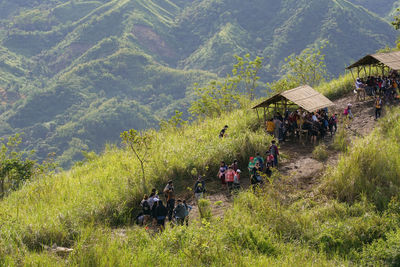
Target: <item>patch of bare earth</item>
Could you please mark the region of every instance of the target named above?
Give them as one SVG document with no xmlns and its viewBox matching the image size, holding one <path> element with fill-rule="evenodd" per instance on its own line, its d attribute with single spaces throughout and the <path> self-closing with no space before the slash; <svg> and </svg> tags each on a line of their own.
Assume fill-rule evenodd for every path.
<svg viewBox="0 0 400 267">
<path fill-rule="evenodd" d="M 135 25 L 133 30 L 132 32 L 133 34 L 141 45 L 150 51 L 156 54 L 169 58 L 173 58 L 177 55 L 176 54 L 166 43 L 162 38 L 160 35 L 159 35 L 150 27 L 142 25 Z"/>
</svg>

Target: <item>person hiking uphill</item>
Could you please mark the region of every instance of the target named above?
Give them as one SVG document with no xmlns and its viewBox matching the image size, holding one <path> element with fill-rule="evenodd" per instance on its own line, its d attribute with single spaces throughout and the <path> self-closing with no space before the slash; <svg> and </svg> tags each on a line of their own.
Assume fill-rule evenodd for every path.
<svg viewBox="0 0 400 267">
<path fill-rule="evenodd" d="M 178 199 L 177 201 L 177 205 L 174 210 L 174 216 L 178 225 L 183 225 L 184 223 L 185 218 L 186 214 L 186 209 L 184 205 L 183 204 L 181 199 Z"/>
<path fill-rule="evenodd" d="M 225 180 L 225 175 L 228 168 L 227 167 L 224 161 L 221 161 L 219 170 L 217 175 L 221 182 L 223 188 L 224 188 L 226 183 Z"/>
<path fill-rule="evenodd" d="M 375 120 L 376 120 L 381 117 L 381 113 L 382 107 L 383 104 L 381 99 L 378 95 L 375 101 Z"/>
<path fill-rule="evenodd" d="M 198 178 L 194 186 L 194 192 L 196 201 L 197 201 L 202 198 L 203 198 L 203 194 L 204 194 L 206 190 L 205 187 L 205 183 L 202 179 L 201 176 L 198 176 Z"/>
<path fill-rule="evenodd" d="M 270 148 L 270 152 L 274 157 L 274 167 L 278 168 L 278 162 L 279 150 L 276 144 L 276 141 L 274 140 L 272 140 Z"/>
<path fill-rule="evenodd" d="M 189 223 L 189 216 L 191 209 L 192 211 L 192 206 L 188 205 L 186 202 L 186 200 L 183 200 L 183 204 L 185 208 L 185 218 L 184 220 L 187 227 Z"/>
<path fill-rule="evenodd" d="M 226 132 L 228 128 L 228 125 L 225 125 L 223 129 L 220 131 L 219 138 L 223 138 L 227 136 Z"/>
<path fill-rule="evenodd" d="M 168 218 L 170 222 L 172 219 L 173 212 L 175 205 L 175 193 L 173 184 L 172 180 L 170 180 L 164 189 L 163 193 L 164 192 L 167 202 Z"/>
<path fill-rule="evenodd" d="M 228 192 L 230 193 L 232 191 L 233 187 L 235 172 L 233 169 L 231 165 L 228 168 L 228 169 L 225 176 L 225 180 L 227 184 Z"/>
</svg>

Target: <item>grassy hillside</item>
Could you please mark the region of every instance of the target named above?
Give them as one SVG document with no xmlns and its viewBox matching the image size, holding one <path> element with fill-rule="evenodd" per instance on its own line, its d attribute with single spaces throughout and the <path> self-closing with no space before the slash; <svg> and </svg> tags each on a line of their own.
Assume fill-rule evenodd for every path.
<svg viewBox="0 0 400 267">
<path fill-rule="evenodd" d="M 118 131 L 129 128 L 143 129 L 157 127 L 159 119 L 169 118 L 176 108 L 184 112 L 191 99 L 191 90 L 195 82 L 201 84 L 230 72 L 234 61 L 233 54 L 249 53 L 254 57 L 258 55 L 265 57 L 262 75 L 263 82 L 268 82 L 278 77 L 285 57 L 293 53 L 298 54 L 306 48 L 318 44 L 324 40 L 331 41 L 323 52 L 327 55 L 327 67 L 332 74 L 341 73 L 345 65 L 352 60 L 377 49 L 394 43 L 396 34 L 389 24 L 375 15 L 345 1 L 324 0 L 320 1 L 254 1 L 248 5 L 236 0 L 223 1 L 207 0 L 186 1 L 156 0 L 147 1 L 139 0 L 77 0 L 15 1 L 8 0 L 0 2 L 0 50 L 2 61 L 0 65 L 0 136 L 7 136 L 16 132 L 25 132 L 25 149 L 36 149 L 38 160 L 43 160 L 51 151 L 56 153 L 63 167 L 69 167 L 73 161 L 82 160 L 81 150 L 101 151 L 106 143 L 118 142 Z"/>
<path fill-rule="evenodd" d="M 131 226 L 131 216 L 143 194 L 138 164 L 132 152 L 109 146 L 102 155 L 87 154 L 87 161 L 63 173 L 37 177 L 17 191 L 1 201 L 0 223 L 2 227 L 0 234 L 0 261 L 2 265 L 24 264 L 28 265 L 109 266 L 151 266 L 165 264 L 173 266 L 198 266 L 202 265 L 249 266 L 273 265 L 280 266 L 307 265 L 329 266 L 336 265 L 382 265 L 397 266 L 399 257 L 398 250 L 400 225 L 398 163 L 400 123 L 399 111 L 397 107 L 381 120 L 377 129 L 369 136 L 356 140 L 350 149 L 340 157 L 338 164 L 327 169 L 320 183 L 315 185 L 312 192 L 294 192 L 285 180 L 290 178 L 276 176 L 263 190 L 257 192 L 243 191 L 235 198 L 232 209 L 228 210 L 222 220 L 212 218 L 200 224 L 195 223 L 187 228 L 176 227 L 155 235 L 141 228 Z M 194 183 L 193 170 L 214 178 L 220 160 L 231 161 L 236 158 L 242 163 L 243 170 L 249 156 L 266 149 L 270 139 L 259 127 L 255 112 L 246 108 L 213 119 L 209 119 L 175 130 L 171 128 L 160 132 L 149 131 L 152 140 L 146 171 L 148 185 L 161 189 L 167 180 L 174 179 L 180 196 L 189 193 L 186 188 Z M 348 78 L 344 77 L 320 88 L 322 92 L 332 95 L 348 92 Z M 51 246 L 55 243 L 60 246 L 73 247 L 74 251 L 66 259 L 42 249 L 43 245 Z M 217 137 L 220 127 L 229 123 L 229 136 L 222 140 Z"/>
</svg>

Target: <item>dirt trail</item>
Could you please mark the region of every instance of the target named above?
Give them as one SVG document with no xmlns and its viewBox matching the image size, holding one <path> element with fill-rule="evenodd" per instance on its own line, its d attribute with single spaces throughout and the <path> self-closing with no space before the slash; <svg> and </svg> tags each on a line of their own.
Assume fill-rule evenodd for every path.
<svg viewBox="0 0 400 267">
<path fill-rule="evenodd" d="M 312 157 L 313 146 L 308 143 L 302 144 L 298 142 L 287 142 L 281 145 L 281 153 L 288 157 L 282 160 L 280 164 L 279 170 L 283 178 L 281 182 L 291 187 L 291 192 L 299 192 L 309 194 L 313 194 L 314 185 L 319 181 L 327 165 L 332 165 L 338 160 L 338 153 L 331 150 L 327 161 L 323 163 L 317 160 Z M 374 101 L 372 98 L 362 102 L 354 103 L 354 93 L 352 93 L 334 102 L 335 106 L 329 112 L 336 112 L 340 117 L 349 103 L 351 103 L 354 119 L 349 122 L 348 128 L 350 135 L 354 138 L 367 135 L 374 129 L 376 122 L 374 119 L 374 109 L 373 105 Z M 229 195 L 227 191 L 220 188 L 216 189 L 213 181 L 214 190 L 209 191 L 206 197 L 211 203 L 212 212 L 214 217 L 223 217 L 224 213 L 233 203 L 233 197 Z M 192 201 L 193 210 L 190 215 L 190 220 L 197 220 L 199 217 L 199 212 L 196 203 Z M 333 139 L 329 135 L 322 141 L 329 146 Z M 246 183 L 242 184 L 243 188 L 247 188 L 249 184 L 246 178 Z"/>
</svg>

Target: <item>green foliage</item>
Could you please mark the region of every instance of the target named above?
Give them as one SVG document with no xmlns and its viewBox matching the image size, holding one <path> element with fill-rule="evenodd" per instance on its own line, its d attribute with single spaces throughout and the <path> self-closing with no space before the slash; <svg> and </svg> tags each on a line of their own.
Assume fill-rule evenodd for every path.
<svg viewBox="0 0 400 267">
<path fill-rule="evenodd" d="M 122 142 L 126 144 L 132 151 L 135 155 L 137 159 L 140 163 L 140 165 L 142 172 L 142 181 L 143 191 L 146 192 L 147 188 L 146 184 L 147 184 L 145 173 L 145 164 L 149 155 L 150 146 L 152 137 L 150 132 L 140 133 L 133 129 L 128 130 L 130 131 L 125 131 L 120 134 Z"/>
<path fill-rule="evenodd" d="M 258 76 L 262 66 L 262 62 L 263 58 L 258 56 L 253 60 L 250 59 L 250 54 L 247 54 L 243 57 L 235 55 L 237 62 L 234 66 L 232 72 L 233 76 L 237 78 L 240 83 L 242 80 L 245 86 L 245 91 L 248 95 L 251 101 L 253 100 L 256 89 L 258 85 L 257 81 L 261 78 Z"/>
<path fill-rule="evenodd" d="M 339 129 L 336 133 L 333 139 L 333 143 L 332 146 L 335 150 L 343 152 L 345 152 L 349 149 L 350 143 L 350 142 L 347 130 L 346 129 L 346 125 L 344 122 L 343 127 L 340 127 Z"/>
<path fill-rule="evenodd" d="M 197 204 L 199 204 L 198 205 L 200 216 L 201 219 L 204 220 L 209 221 L 212 217 L 211 204 L 209 200 L 204 198 L 201 199 L 200 198 Z"/>
<path fill-rule="evenodd" d="M 329 190 L 341 200 L 352 203 L 359 199 L 364 194 L 381 210 L 386 208 L 392 197 L 400 195 L 399 163 L 399 159 L 396 155 L 400 152 L 399 144 L 398 146 L 400 121 L 397 115 L 388 115 L 386 121 L 382 121 L 382 126 L 381 130 L 377 129 L 369 136 L 361 140 L 354 142 L 351 150 L 340 159 L 337 165 L 327 176 L 327 182 Z M 397 109 L 392 113 L 397 114 Z M 388 124 L 389 120 L 394 123 Z M 391 127 L 386 126 L 391 124 Z"/>
<path fill-rule="evenodd" d="M 8 138 L 6 143 L 4 139 L 0 139 L 1 144 L 0 153 L 0 197 L 3 197 L 12 191 L 18 189 L 20 185 L 31 179 L 34 174 L 35 168 L 35 162 L 29 158 L 33 155 L 33 151 L 27 153 L 23 151 L 19 151 L 18 147 L 22 141 L 22 138 L 20 134 L 17 134 Z"/>
<path fill-rule="evenodd" d="M 319 144 L 319 145 L 315 147 L 312 153 L 314 159 L 316 159 L 320 161 L 324 161 L 328 159 L 329 156 L 326 145 L 322 144 Z"/>
<path fill-rule="evenodd" d="M 165 130 L 170 129 L 175 130 L 179 128 L 183 127 L 188 123 L 182 118 L 183 116 L 183 112 L 179 112 L 178 110 L 175 110 L 175 115 L 171 117 L 168 121 L 164 120 L 163 119 L 160 123 L 160 126 L 161 130 Z"/>
</svg>

